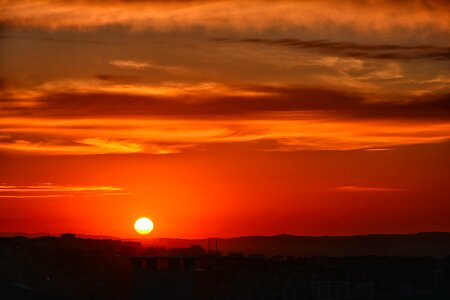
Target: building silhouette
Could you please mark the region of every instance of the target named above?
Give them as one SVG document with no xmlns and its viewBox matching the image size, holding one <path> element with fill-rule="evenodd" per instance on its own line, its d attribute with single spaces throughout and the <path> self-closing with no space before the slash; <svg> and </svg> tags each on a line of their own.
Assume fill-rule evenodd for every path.
<svg viewBox="0 0 450 300">
<path fill-rule="evenodd" d="M 263 254 L 247 254 L 239 252 L 220 253 L 216 243 L 210 243 L 206 251 L 200 246 L 196 245 L 186 248 L 144 247 L 139 243 L 107 239 L 84 239 L 71 234 L 65 234 L 58 237 L 48 237 L 32 238 L 18 237 L 0 238 L 0 300 L 21 299 L 27 300 L 56 299 L 76 300 L 80 299 L 137 300 L 195 300 L 269 299 L 284 300 L 367 300 L 433 300 L 450 299 L 450 257 L 359 256 L 339 257 L 315 256 L 267 256 Z"/>
</svg>

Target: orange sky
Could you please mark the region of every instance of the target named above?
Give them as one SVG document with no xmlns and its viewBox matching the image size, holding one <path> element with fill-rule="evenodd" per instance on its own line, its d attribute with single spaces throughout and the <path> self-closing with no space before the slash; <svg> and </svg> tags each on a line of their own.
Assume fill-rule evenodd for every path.
<svg viewBox="0 0 450 300">
<path fill-rule="evenodd" d="M 195 237 L 290 233 L 312 235 L 330 235 L 450 230 L 450 188 L 446 182 L 449 176 L 450 101 L 449 94 L 449 5 L 443 1 L 332 1 L 120 1 L 0 1 L 0 232 L 73 232 L 128 237 L 136 236 L 132 226 L 137 217 L 148 216 L 155 222 L 154 237 Z"/>
</svg>

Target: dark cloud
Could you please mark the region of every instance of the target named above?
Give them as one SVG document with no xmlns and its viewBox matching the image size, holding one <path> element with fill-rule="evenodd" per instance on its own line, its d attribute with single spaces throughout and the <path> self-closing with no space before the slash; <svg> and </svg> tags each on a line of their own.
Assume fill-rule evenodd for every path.
<svg viewBox="0 0 450 300">
<path fill-rule="evenodd" d="M 95 77 L 100 80 L 115 83 L 131 83 L 140 81 L 142 78 L 138 76 L 119 75 L 111 74 L 97 74 Z"/>
<path fill-rule="evenodd" d="M 247 43 L 271 46 L 279 46 L 302 50 L 309 50 L 323 52 L 335 55 L 339 55 L 360 58 L 383 59 L 391 59 L 404 60 L 421 59 L 450 60 L 450 47 L 440 47 L 427 45 L 407 46 L 383 44 L 385 45 L 378 45 L 362 44 L 346 42 L 334 42 L 327 40 L 311 40 L 307 41 L 296 39 L 258 39 L 260 38 L 234 40 L 217 38 L 212 40 L 220 42 L 237 43 Z"/>
<path fill-rule="evenodd" d="M 246 86 L 245 91 L 259 92 L 261 96 L 246 97 L 242 96 L 216 95 L 201 97 L 197 95 L 157 96 L 141 96 L 135 95 L 99 93 L 95 94 L 54 94 L 37 99 L 38 105 L 27 107 L 13 105 L 14 101 L 10 99 L 9 104 L 2 112 L 2 116 L 53 117 L 145 117 L 180 118 L 184 119 L 219 118 L 260 118 L 272 113 L 291 113 L 288 117 L 295 118 L 295 113 L 318 113 L 322 116 L 333 118 L 372 119 L 431 119 L 450 120 L 450 94 L 391 97 L 375 101 L 372 95 L 330 90 L 299 87 Z"/>
</svg>

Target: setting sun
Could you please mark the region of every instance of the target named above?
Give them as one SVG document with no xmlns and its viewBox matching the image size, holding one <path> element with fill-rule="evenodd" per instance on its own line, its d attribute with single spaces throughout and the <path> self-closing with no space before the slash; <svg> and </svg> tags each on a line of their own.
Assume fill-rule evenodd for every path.
<svg viewBox="0 0 450 300">
<path fill-rule="evenodd" d="M 153 230 L 154 226 L 153 222 L 148 218 L 144 217 L 137 219 L 134 225 L 135 230 L 140 234 L 144 235 L 148 234 Z"/>
</svg>

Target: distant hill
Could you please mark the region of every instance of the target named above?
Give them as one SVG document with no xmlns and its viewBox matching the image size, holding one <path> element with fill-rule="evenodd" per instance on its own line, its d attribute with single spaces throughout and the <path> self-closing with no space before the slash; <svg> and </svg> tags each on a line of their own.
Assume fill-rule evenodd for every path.
<svg viewBox="0 0 450 300">
<path fill-rule="evenodd" d="M 215 247 L 215 241 L 218 242 L 219 251 L 223 253 L 233 252 L 254 253 L 262 253 L 268 255 L 291 255 L 314 256 L 354 256 L 373 255 L 382 256 L 386 255 L 413 256 L 432 256 L 441 257 L 450 255 L 450 232 L 424 232 L 412 234 L 384 234 L 341 236 L 297 236 L 285 234 L 272 236 L 248 236 L 229 238 L 191 239 L 165 238 L 135 239 L 124 239 L 132 241 L 139 241 L 145 246 L 161 246 L 169 248 L 185 248 L 195 244 L 207 249 L 209 239 L 212 251 Z M 35 237 L 49 235 L 44 233 L 40 234 L 10 233 L 0 233 L 0 236 L 20 236 Z M 103 236 L 77 235 L 77 237 L 103 239 L 120 239 L 115 237 Z"/>
<path fill-rule="evenodd" d="M 382 256 L 387 255 L 414 256 L 434 256 L 441 257 L 450 255 L 450 233 L 442 232 L 423 232 L 425 233 L 407 234 L 383 234 L 348 236 L 303 236 L 285 235 L 287 234 L 272 236 L 248 236 L 224 239 L 220 238 L 209 239 L 211 242 L 211 247 L 214 251 L 216 239 L 218 241 L 219 251 L 226 253 L 229 252 L 262 253 L 269 255 L 291 255 L 314 256 L 351 256 L 374 255 Z M 208 239 L 197 239 L 193 240 L 179 239 L 158 239 L 141 240 L 143 244 L 163 246 L 172 248 L 175 247 L 188 247 L 193 244 L 202 245 L 206 250 L 208 246 Z"/>
</svg>

